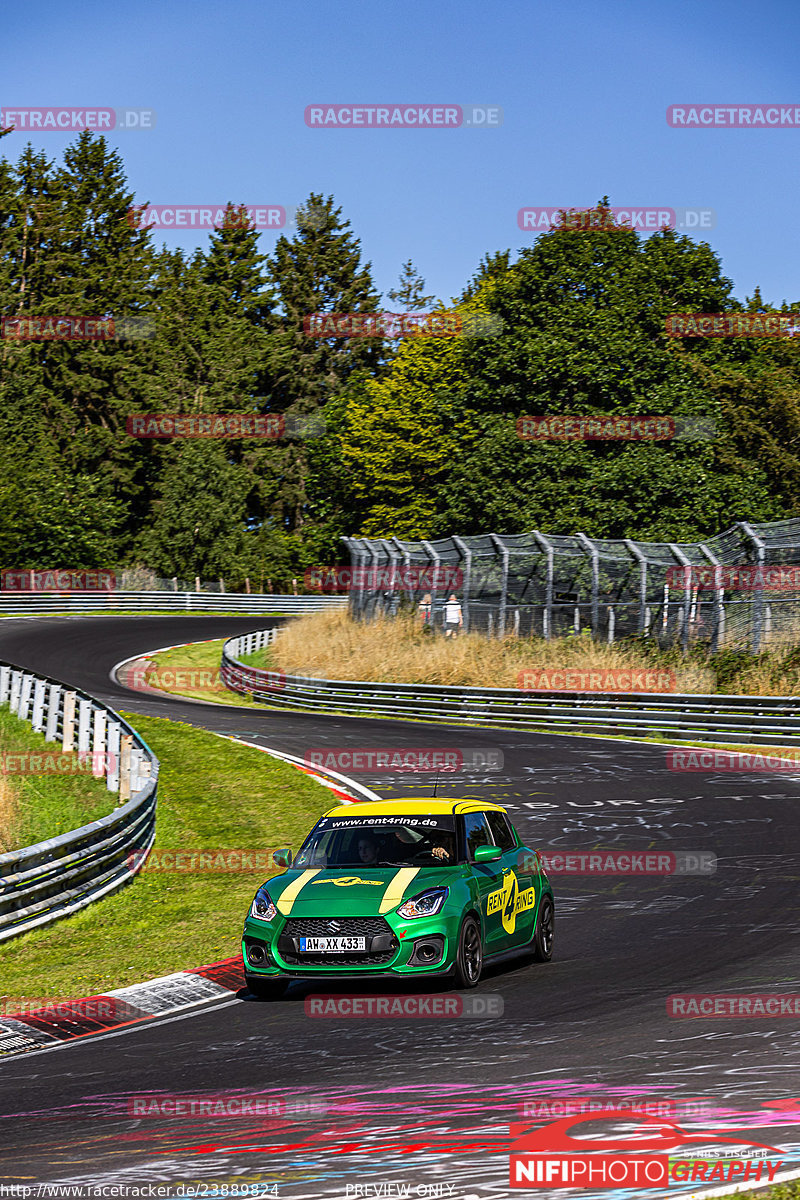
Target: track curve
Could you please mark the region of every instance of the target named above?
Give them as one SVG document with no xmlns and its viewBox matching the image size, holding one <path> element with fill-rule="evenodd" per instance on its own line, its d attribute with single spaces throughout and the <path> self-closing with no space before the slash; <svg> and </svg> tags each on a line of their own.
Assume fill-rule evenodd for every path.
<svg viewBox="0 0 800 1200">
<path fill-rule="evenodd" d="M 64 678 L 122 710 L 177 719 L 301 755 L 310 747 L 484 747 L 503 751 L 503 771 L 448 780 L 448 794 L 493 799 L 507 805 L 526 842 L 544 847 L 714 851 L 719 861 L 716 876 L 556 878 L 557 938 L 555 961 L 545 967 L 518 963 L 487 972 L 478 992 L 503 995 L 504 1017 L 493 1020 L 315 1020 L 305 1017 L 302 1000 L 311 987 L 295 985 L 284 1002 L 266 1005 L 245 999 L 31 1056 L 5 1060 L 0 1073 L 0 1178 L 109 1183 L 200 1180 L 280 1182 L 279 1196 L 341 1195 L 352 1183 L 450 1181 L 457 1196 L 506 1194 L 508 1121 L 520 1119 L 519 1102 L 555 1094 L 711 1097 L 710 1129 L 749 1116 L 784 1149 L 798 1141 L 764 1104 L 797 1093 L 798 1020 L 674 1020 L 666 1015 L 666 997 L 675 992 L 799 991 L 798 877 L 800 873 L 800 777 L 677 774 L 668 770 L 663 748 L 596 739 L 253 710 L 145 697 L 109 679 L 114 663 L 162 645 L 228 636 L 267 624 L 262 618 L 196 617 L 6 619 L 0 626 L 0 658 Z M 318 1118 L 131 1120 L 126 1097 L 142 1093 L 268 1088 L 283 1098 L 314 1097 L 329 1110 Z M 430 795 L 421 777 L 364 775 L 364 781 L 384 795 Z"/>
</svg>

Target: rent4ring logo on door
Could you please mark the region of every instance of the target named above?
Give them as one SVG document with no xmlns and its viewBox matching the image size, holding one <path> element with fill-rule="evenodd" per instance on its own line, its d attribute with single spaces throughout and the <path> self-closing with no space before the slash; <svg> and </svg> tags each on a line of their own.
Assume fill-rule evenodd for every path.
<svg viewBox="0 0 800 1200">
<path fill-rule="evenodd" d="M 504 874 L 503 884 L 500 888 L 488 895 L 487 902 L 487 916 L 500 911 L 503 926 L 507 933 L 514 934 L 517 914 L 534 907 L 536 898 L 534 886 L 520 892 L 516 875 L 511 869 Z"/>
</svg>

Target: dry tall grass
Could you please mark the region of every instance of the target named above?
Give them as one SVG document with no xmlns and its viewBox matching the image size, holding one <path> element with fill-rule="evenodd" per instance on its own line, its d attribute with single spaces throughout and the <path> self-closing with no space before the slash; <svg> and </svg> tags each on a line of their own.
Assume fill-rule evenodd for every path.
<svg viewBox="0 0 800 1200">
<path fill-rule="evenodd" d="M 16 844 L 15 838 L 18 820 L 18 789 L 5 774 L 0 773 L 0 853 L 8 852 L 15 848 Z"/>
<path fill-rule="evenodd" d="M 337 679 L 466 686 L 517 687 L 519 672 L 528 669 L 562 669 L 568 666 L 583 670 L 652 669 L 656 664 L 635 647 L 595 643 L 588 638 L 578 637 L 553 640 L 507 638 L 491 640 L 474 632 L 451 640 L 422 630 L 415 615 L 364 622 L 352 622 L 347 613 L 338 610 L 314 614 L 289 621 L 271 649 L 271 661 L 275 667 L 289 673 Z M 676 692 L 714 692 L 714 674 L 703 665 L 690 662 L 676 666 Z"/>
</svg>

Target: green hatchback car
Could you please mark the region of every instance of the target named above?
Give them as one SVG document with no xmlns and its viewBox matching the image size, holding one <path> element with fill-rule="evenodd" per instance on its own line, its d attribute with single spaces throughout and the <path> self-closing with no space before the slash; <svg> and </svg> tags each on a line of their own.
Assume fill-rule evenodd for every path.
<svg viewBox="0 0 800 1200">
<path fill-rule="evenodd" d="M 554 940 L 554 897 L 538 852 L 523 845 L 506 812 L 500 805 L 451 799 L 411 799 L 337 805 L 316 824 L 292 862 L 291 850 L 276 851 L 274 861 L 287 869 L 259 887 L 244 924 L 242 951 L 246 982 L 253 995 L 279 997 L 290 981 L 315 978 L 451 976 L 459 988 L 475 987 L 486 962 L 526 951 L 539 961 L 551 960 Z"/>
</svg>

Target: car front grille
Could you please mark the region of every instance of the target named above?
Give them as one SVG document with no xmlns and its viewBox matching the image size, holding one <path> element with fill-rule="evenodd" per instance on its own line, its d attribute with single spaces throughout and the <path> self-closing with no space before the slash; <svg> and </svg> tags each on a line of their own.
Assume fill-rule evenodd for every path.
<svg viewBox="0 0 800 1200">
<path fill-rule="evenodd" d="M 277 950 L 284 962 L 291 965 L 368 966 L 384 965 L 392 960 L 397 952 L 399 944 L 387 922 L 381 917 L 365 917 L 361 918 L 288 918 L 278 940 Z M 309 936 L 318 936 L 366 937 L 366 952 L 334 953 L 329 954 L 301 953 L 297 939 Z M 380 939 L 378 946 L 372 946 L 375 939 Z M 330 928 L 334 922 L 338 928 Z"/>
</svg>

